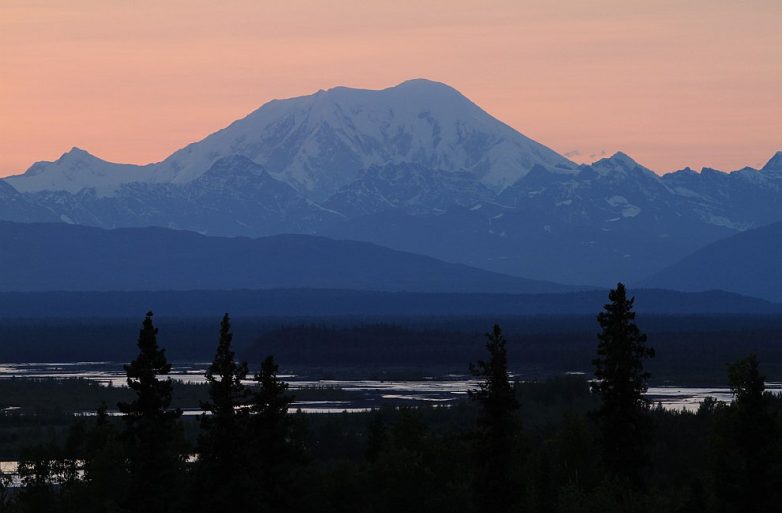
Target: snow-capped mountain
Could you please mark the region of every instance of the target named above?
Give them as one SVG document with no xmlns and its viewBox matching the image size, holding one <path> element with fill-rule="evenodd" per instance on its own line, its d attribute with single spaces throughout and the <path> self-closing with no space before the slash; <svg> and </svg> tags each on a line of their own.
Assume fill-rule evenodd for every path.
<svg viewBox="0 0 782 513">
<path fill-rule="evenodd" d="M 204 234 L 261 236 L 285 233 L 314 234 L 365 241 L 503 273 L 565 283 L 603 285 L 645 277 L 705 245 L 741 231 L 782 220 L 782 152 L 776 154 L 761 170 L 747 168 L 729 173 L 708 169 L 697 172 L 688 169 L 660 176 L 621 153 L 580 167 L 495 119 L 452 88 L 436 82 L 413 80 L 379 92 L 340 87 L 303 97 L 269 102 L 248 116 L 152 165 L 138 166 L 106 162 L 75 148 L 54 162 L 34 164 L 25 174 L 0 180 L 0 219 L 18 221 L 55 221 L 108 228 L 154 226 L 191 230 Z"/>
<path fill-rule="evenodd" d="M 395 87 L 377 91 L 339 87 L 304 97 L 270 102 L 245 118 L 210 136 L 175 153 L 161 164 L 161 172 L 172 175 L 172 182 L 184 183 L 203 173 L 217 156 L 231 154 L 243 155 L 266 167 L 273 176 L 290 184 L 309 197 L 322 200 L 357 178 L 361 170 L 374 165 L 407 162 L 449 172 L 468 172 L 486 186 L 497 191 L 512 183 L 536 164 L 573 168 L 567 159 L 493 118 L 454 89 L 444 84 L 419 79 L 405 82 Z"/>
<path fill-rule="evenodd" d="M 319 206 L 301 195 L 289 185 L 270 176 L 263 167 L 244 157 L 235 155 L 218 159 L 205 174 L 186 184 L 135 182 L 121 184 L 110 196 L 100 195 L 92 187 L 73 194 L 63 191 L 43 191 L 20 195 L 38 205 L 45 205 L 52 214 L 49 220 L 107 228 L 157 226 L 189 230 L 212 235 L 246 235 L 259 236 L 280 233 L 314 233 L 321 224 L 340 220 L 342 215 Z"/>
<path fill-rule="evenodd" d="M 728 173 L 708 168 L 698 173 L 689 168 L 665 175 L 660 180 L 678 196 L 685 198 L 695 214 L 702 222 L 712 225 L 722 225 L 736 231 L 741 231 L 765 224 L 782 220 L 782 202 L 782 152 L 778 152 L 760 171 L 749 167 Z"/>
<path fill-rule="evenodd" d="M 54 162 L 36 162 L 22 175 L 12 176 L 4 179 L 20 192 L 61 191 L 75 194 L 85 189 L 92 189 L 100 196 L 110 195 L 125 183 L 153 181 L 156 165 L 139 166 L 130 164 L 118 164 L 107 162 L 77 147 L 74 147 Z"/>
<path fill-rule="evenodd" d="M 220 158 L 231 155 L 242 155 L 265 167 L 272 176 L 289 184 L 308 197 L 323 200 L 358 177 L 362 169 L 394 163 L 413 163 L 446 172 L 466 172 L 496 192 L 514 182 L 537 163 L 566 170 L 575 167 L 570 161 L 495 119 L 451 87 L 440 83 L 419 79 L 381 90 L 365 90 L 339 87 L 298 98 L 271 101 L 246 117 L 211 135 L 178 151 L 160 163 L 141 166 L 108 163 L 75 148 L 53 163 L 38 162 L 23 175 L 9 178 L 9 182 L 20 192 L 63 191 L 74 193 L 93 187 L 98 195 L 112 195 L 124 184 L 133 182 L 185 184 L 199 178 Z"/>
</svg>

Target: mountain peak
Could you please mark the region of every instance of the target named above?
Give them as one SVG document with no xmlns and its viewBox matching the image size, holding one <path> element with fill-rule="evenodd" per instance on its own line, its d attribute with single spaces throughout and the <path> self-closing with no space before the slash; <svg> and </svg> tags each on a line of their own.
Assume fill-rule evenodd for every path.
<svg viewBox="0 0 782 513">
<path fill-rule="evenodd" d="M 634 165 L 638 165 L 638 163 L 628 155 L 622 151 L 618 151 L 610 157 L 610 161 L 611 160 L 628 164 Z"/>
<path fill-rule="evenodd" d="M 445 83 L 424 78 L 414 78 L 402 82 L 399 84 L 390 88 L 391 89 L 399 89 L 436 90 L 457 91 L 456 89 Z"/>
<path fill-rule="evenodd" d="M 108 162 L 78 147 L 73 147 L 54 161 L 41 161 L 34 163 L 24 174 L 7 177 L 6 181 L 10 182 L 19 192 L 62 191 L 74 194 L 85 189 L 93 189 L 100 196 L 111 194 L 119 188 L 123 183 L 150 181 L 152 170 L 150 166 L 139 166 L 127 164 L 119 164 Z"/>
<path fill-rule="evenodd" d="M 640 171 L 645 174 L 654 174 L 652 171 L 638 163 L 624 152 L 618 151 L 610 157 L 603 158 L 593 163 L 592 166 L 600 174 L 604 176 L 613 172 L 621 172 L 625 173 L 635 171 Z"/>
<path fill-rule="evenodd" d="M 422 78 L 418 78 L 408 80 L 385 90 L 386 91 L 412 98 L 419 98 L 425 101 L 451 105 L 455 102 L 460 103 L 471 108 L 480 109 L 475 104 L 455 88 L 447 84 L 440 82 Z"/>
<path fill-rule="evenodd" d="M 625 166 L 635 166 L 640 165 L 626 153 L 618 151 L 609 157 L 605 157 L 595 161 L 592 165 L 608 164 L 608 163 L 624 165 Z"/>
<path fill-rule="evenodd" d="M 777 151 L 765 165 L 760 171 L 782 171 L 782 151 Z"/>
<path fill-rule="evenodd" d="M 321 102 L 342 104 L 369 103 L 384 101 L 388 103 L 388 107 L 395 108 L 424 105 L 427 109 L 435 110 L 439 107 L 448 110 L 460 110 L 464 108 L 473 109 L 480 109 L 475 104 L 453 87 L 444 83 L 422 78 L 414 78 L 393 86 L 381 89 L 366 89 L 343 86 L 336 86 L 326 90 L 320 90 L 309 97 L 315 102 Z"/>
<path fill-rule="evenodd" d="M 333 100 L 340 101 L 348 97 L 372 95 L 383 95 L 392 97 L 398 95 L 421 98 L 421 96 L 434 98 L 451 97 L 461 98 L 470 103 L 458 90 L 448 84 L 423 78 L 414 78 L 386 88 L 374 89 L 360 88 L 340 85 L 325 89 L 321 89 L 310 95 L 297 98 L 274 100 L 276 102 L 286 102 L 290 100 L 300 100 L 309 98 L 315 100 Z"/>
<path fill-rule="evenodd" d="M 270 102 L 226 128 L 170 156 L 159 166 L 174 183 L 185 183 L 196 178 L 206 171 L 216 159 L 230 153 L 240 154 L 264 166 L 271 176 L 287 183 L 312 200 L 320 202 L 358 178 L 361 171 L 375 165 L 408 162 L 447 172 L 468 172 L 477 181 L 495 191 L 502 190 L 523 176 L 535 165 L 573 167 L 567 159 L 523 135 L 490 115 L 449 85 L 418 77 L 381 90 L 336 87 L 307 96 Z"/>
<path fill-rule="evenodd" d="M 72 160 L 81 160 L 88 159 L 101 160 L 96 157 L 87 151 L 78 147 L 74 146 L 69 150 L 61 155 L 57 162 L 66 162 Z"/>
</svg>

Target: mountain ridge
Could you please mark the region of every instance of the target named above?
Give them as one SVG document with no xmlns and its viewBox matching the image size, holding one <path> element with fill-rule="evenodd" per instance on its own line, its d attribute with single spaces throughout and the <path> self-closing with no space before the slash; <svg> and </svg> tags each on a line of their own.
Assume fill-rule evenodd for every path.
<svg viewBox="0 0 782 513">
<path fill-rule="evenodd" d="M 253 239 L 244 237 L 208 237 L 192 232 L 153 227 L 110 230 L 57 223 L 15 223 L 0 221 L 0 237 L 5 243 L 0 248 L 0 291 L 212 290 L 290 288 L 306 287 L 310 288 L 434 292 L 549 292 L 582 290 L 577 287 L 507 276 L 423 256 L 388 249 L 371 243 L 292 234 Z"/>
<path fill-rule="evenodd" d="M 697 292 L 707 290 L 719 289 L 765 299 L 771 301 L 782 302 L 782 235 L 782 223 L 777 223 L 739 233 L 706 246 L 685 257 L 676 263 L 657 272 L 638 283 L 642 286 L 651 286 Z"/>
</svg>

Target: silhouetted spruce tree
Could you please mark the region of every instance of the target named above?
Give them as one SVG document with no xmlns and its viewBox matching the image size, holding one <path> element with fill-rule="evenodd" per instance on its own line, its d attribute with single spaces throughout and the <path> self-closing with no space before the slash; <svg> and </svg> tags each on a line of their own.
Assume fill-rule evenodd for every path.
<svg viewBox="0 0 782 513">
<path fill-rule="evenodd" d="M 151 513 L 171 511 L 181 484 L 180 478 L 184 467 L 183 438 L 180 420 L 181 410 L 171 410 L 172 383 L 170 379 L 161 380 L 160 377 L 169 374 L 171 367 L 166 358 L 165 351 L 157 345 L 157 331 L 152 322 L 153 312 L 147 312 L 138 339 L 139 354 L 129 365 L 125 365 L 128 385 L 137 396 L 134 400 L 117 404 L 124 417 L 125 424 L 124 439 L 127 445 L 127 455 L 129 479 L 129 493 L 126 506 L 129 511 Z"/>
<path fill-rule="evenodd" d="M 501 512 L 510 510 L 515 500 L 515 488 L 512 477 L 512 462 L 516 449 L 516 434 L 519 428 L 515 413 L 519 406 L 515 394 L 515 387 L 509 382 L 506 343 L 499 325 L 494 325 L 492 332 L 486 334 L 486 347 L 489 353 L 489 359 L 470 366 L 472 375 L 482 379 L 479 390 L 470 392 L 470 397 L 480 405 L 478 424 L 478 447 L 479 453 L 477 465 L 476 496 L 477 506 L 480 511 Z"/>
<path fill-rule="evenodd" d="M 606 304 L 597 319 L 603 331 L 598 334 L 597 358 L 593 360 L 596 380 L 592 384 L 592 390 L 600 396 L 601 406 L 595 413 L 601 432 L 604 466 L 613 477 L 628 480 L 635 485 L 641 485 L 642 469 L 647 462 L 646 448 L 650 438 L 649 402 L 644 396 L 650 374 L 644 370 L 643 360 L 654 357 L 654 350 L 646 346 L 647 338 L 635 323 L 634 298 L 628 298 L 624 284 L 620 283 L 609 294 L 610 303 Z"/>
<path fill-rule="evenodd" d="M 250 490 L 255 486 L 248 473 L 247 442 L 247 426 L 249 403 L 248 392 L 243 382 L 248 372 L 247 363 L 237 363 L 232 346 L 232 333 L 229 315 L 225 314 L 221 322 L 219 340 L 214 359 L 206 372 L 206 378 L 209 388 L 209 401 L 200 405 L 205 412 L 200 418 L 201 433 L 198 440 L 198 462 L 196 466 L 196 486 L 193 495 L 196 499 L 194 509 L 201 511 L 214 511 L 227 503 L 240 510 L 249 507 L 248 501 Z"/>
<path fill-rule="evenodd" d="M 269 507 L 273 511 L 290 510 L 292 501 L 296 499 L 294 489 L 297 468 L 303 462 L 303 452 L 302 445 L 294 425 L 295 420 L 288 414 L 289 405 L 293 402 L 293 397 L 287 394 L 288 384 L 278 378 L 278 366 L 271 355 L 261 363 L 261 370 L 253 377 L 259 386 L 252 395 L 250 425 L 250 438 L 252 445 L 252 461 L 251 466 L 259 494 L 258 500 L 261 506 Z"/>
<path fill-rule="evenodd" d="M 727 446 L 720 447 L 731 457 L 722 459 L 722 464 L 726 466 L 718 473 L 716 494 L 724 504 L 726 511 L 758 512 L 775 511 L 782 501 L 782 435 L 780 431 L 779 404 L 765 389 L 765 378 L 759 373 L 759 362 L 755 354 L 729 365 L 729 385 L 735 397 L 728 412 L 726 437 Z"/>
</svg>

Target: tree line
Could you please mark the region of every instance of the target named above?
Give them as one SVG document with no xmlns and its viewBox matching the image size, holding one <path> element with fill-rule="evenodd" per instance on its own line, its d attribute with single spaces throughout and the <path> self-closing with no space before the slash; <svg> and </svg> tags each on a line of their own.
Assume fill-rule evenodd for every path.
<svg viewBox="0 0 782 513">
<path fill-rule="evenodd" d="M 649 376 L 643 363 L 656 355 L 635 321 L 633 302 L 620 282 L 597 318 L 600 328 L 589 395 L 572 397 L 560 414 L 549 416 L 543 404 L 560 400 L 570 389 L 550 386 L 554 394 L 537 403 L 509 378 L 507 346 L 501 327 L 495 325 L 485 338 L 487 358 L 469 366 L 480 384 L 467 401 L 448 408 L 383 409 L 362 415 L 339 415 L 321 427 L 316 437 L 307 431 L 314 421 L 290 411 L 293 399 L 272 355 L 264 358 L 250 388 L 245 384 L 250 368 L 234 355 L 230 317 L 222 317 L 215 356 L 206 373 L 210 399 L 203 403 L 195 437 L 188 437 L 181 411 L 171 407 L 172 381 L 166 377 L 171 368 L 149 311 L 138 334 L 138 354 L 125 368 L 132 399 L 118 404 L 116 417 L 102 404 L 91 423 L 76 423 L 62 443 L 27 448 L 19 461 L 18 487 L 5 475 L 0 486 L 0 512 L 96 512 L 159 513 L 215 511 L 324 512 L 583 512 L 773 512 L 782 504 L 782 430 L 779 398 L 767 392 L 756 356 L 748 356 L 728 366 L 728 380 L 735 398 L 729 405 L 706 399 L 696 413 L 664 411 L 645 398 Z"/>
</svg>

